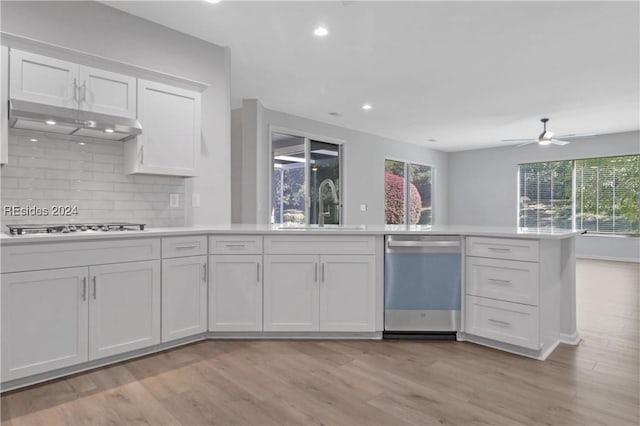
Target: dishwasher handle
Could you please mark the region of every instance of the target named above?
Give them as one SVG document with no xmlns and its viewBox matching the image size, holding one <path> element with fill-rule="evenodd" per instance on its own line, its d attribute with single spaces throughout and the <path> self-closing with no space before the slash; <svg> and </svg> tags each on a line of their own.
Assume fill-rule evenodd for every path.
<svg viewBox="0 0 640 426">
<path fill-rule="evenodd" d="M 445 248 L 443 247 L 452 248 L 460 248 L 460 241 L 443 240 L 441 241 L 433 240 L 435 241 L 422 241 L 418 240 L 408 241 L 405 240 L 401 241 L 396 241 L 389 240 L 387 243 L 387 247 L 392 248 L 396 247 L 411 248 Z"/>
</svg>

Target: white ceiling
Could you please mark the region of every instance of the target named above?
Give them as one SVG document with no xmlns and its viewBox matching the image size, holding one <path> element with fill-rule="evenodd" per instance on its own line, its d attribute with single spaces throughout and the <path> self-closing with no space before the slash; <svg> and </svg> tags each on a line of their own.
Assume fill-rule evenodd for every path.
<svg viewBox="0 0 640 426">
<path fill-rule="evenodd" d="M 232 107 L 239 107 L 243 98 L 257 98 L 268 108 L 446 151 L 505 145 L 500 139 L 536 137 L 541 131 L 540 117 L 550 117 L 549 129 L 557 134 L 578 133 L 611 133 L 639 129 L 640 103 L 640 4 L 636 2 L 231 2 L 222 3 L 149 1 L 139 2 L 117 1 L 105 2 L 110 6 L 231 49 Z M 311 33 L 317 24 L 325 25 L 331 33 L 321 40 Z M 360 108 L 364 102 L 374 106 L 369 112 Z M 328 112 L 339 112 L 341 117 L 329 116 Z"/>
</svg>

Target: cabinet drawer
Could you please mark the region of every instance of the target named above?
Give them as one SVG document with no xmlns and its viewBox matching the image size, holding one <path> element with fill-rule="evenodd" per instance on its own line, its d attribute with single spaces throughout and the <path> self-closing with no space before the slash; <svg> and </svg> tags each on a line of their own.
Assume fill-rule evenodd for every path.
<svg viewBox="0 0 640 426">
<path fill-rule="evenodd" d="M 539 293 L 538 281 L 539 277 L 538 263 L 502 260 L 473 257 L 466 257 L 466 278 L 467 282 L 466 293 L 473 295 L 532 305 L 538 305 Z"/>
<path fill-rule="evenodd" d="M 136 238 L 104 241 L 75 242 L 64 242 L 29 244 L 14 245 L 1 248 L 1 264 L 2 272 L 12 272 L 105 264 L 160 259 L 160 238 Z"/>
<path fill-rule="evenodd" d="M 162 258 L 170 258 L 192 256 L 204 255 L 207 253 L 206 244 L 206 236 L 183 236 L 179 237 L 174 237 L 162 238 Z"/>
<path fill-rule="evenodd" d="M 209 237 L 209 254 L 262 254 L 263 240 L 263 236 L 247 235 L 217 235 Z"/>
<path fill-rule="evenodd" d="M 371 236 L 343 236 L 339 235 L 325 236 L 314 236 L 294 235 L 288 236 L 280 235 L 278 236 L 266 236 L 264 245 L 265 249 L 265 254 L 365 254 L 375 254 L 375 237 Z"/>
<path fill-rule="evenodd" d="M 539 258 L 539 245 L 538 241 L 532 240 L 501 238 L 467 237 L 467 255 L 474 256 L 523 261 L 537 262 Z"/>
<path fill-rule="evenodd" d="M 465 321 L 465 332 L 474 335 L 491 339 L 502 342 L 536 350 L 540 349 L 539 340 L 539 316 L 537 307 L 472 296 L 466 296 Z"/>
</svg>

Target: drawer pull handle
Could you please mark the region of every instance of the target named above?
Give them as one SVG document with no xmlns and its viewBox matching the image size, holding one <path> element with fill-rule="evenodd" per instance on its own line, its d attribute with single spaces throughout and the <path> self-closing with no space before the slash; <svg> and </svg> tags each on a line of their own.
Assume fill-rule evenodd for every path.
<svg viewBox="0 0 640 426">
<path fill-rule="evenodd" d="M 509 252 L 512 250 L 509 248 L 505 248 L 489 247 L 488 249 L 492 251 L 499 252 Z"/>
<path fill-rule="evenodd" d="M 505 327 L 509 327 L 511 324 L 508 322 L 489 318 L 488 321 L 497 325 L 499 325 Z"/>
<path fill-rule="evenodd" d="M 245 244 L 226 244 L 225 246 L 229 248 L 244 248 L 245 246 Z"/>
<path fill-rule="evenodd" d="M 178 250 L 187 249 L 197 248 L 197 244 L 194 244 L 190 245 L 178 246 L 174 247 Z"/>
<path fill-rule="evenodd" d="M 505 284 L 510 284 L 511 281 L 510 280 L 498 279 L 492 278 L 490 278 L 487 280 L 497 284 L 502 284 L 507 285 Z"/>
</svg>

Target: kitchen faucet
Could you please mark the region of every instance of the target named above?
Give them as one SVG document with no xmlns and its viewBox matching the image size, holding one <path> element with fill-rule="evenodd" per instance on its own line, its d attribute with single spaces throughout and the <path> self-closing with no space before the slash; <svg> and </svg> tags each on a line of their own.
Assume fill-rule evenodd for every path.
<svg viewBox="0 0 640 426">
<path fill-rule="evenodd" d="M 325 179 L 320 183 L 318 193 L 319 207 L 318 218 L 317 222 L 319 227 L 323 227 L 324 225 L 325 216 L 330 216 L 330 211 L 324 212 L 324 204 L 322 194 L 324 187 L 327 186 L 330 188 L 334 203 L 337 204 L 339 202 L 336 189 L 334 182 L 330 179 Z"/>
</svg>

